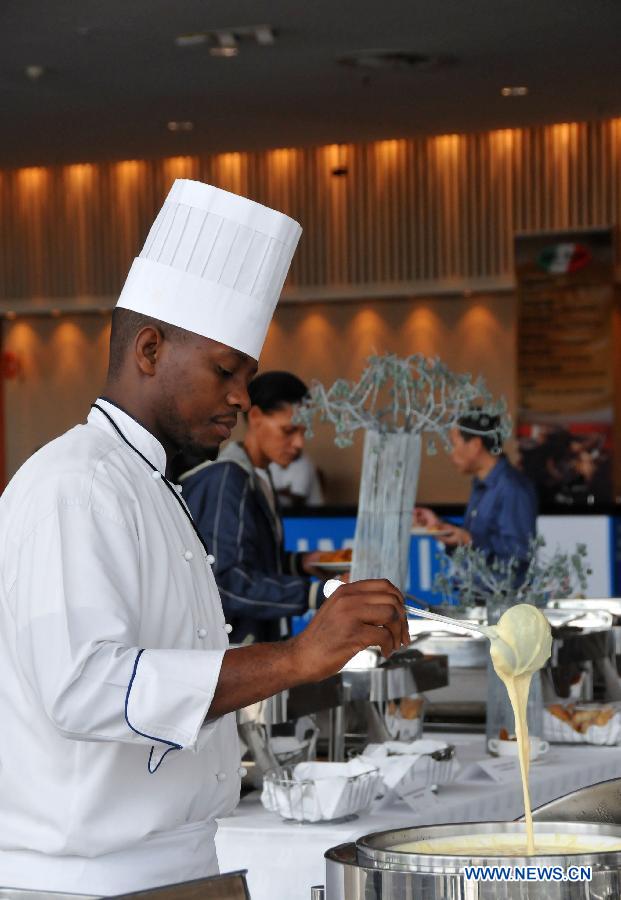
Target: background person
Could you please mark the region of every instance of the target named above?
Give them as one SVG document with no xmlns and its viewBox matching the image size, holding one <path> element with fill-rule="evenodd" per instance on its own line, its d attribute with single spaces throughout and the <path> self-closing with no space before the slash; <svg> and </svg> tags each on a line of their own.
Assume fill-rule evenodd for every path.
<svg viewBox="0 0 621 900">
<path fill-rule="evenodd" d="M 528 560 L 530 542 L 536 533 L 537 501 L 535 490 L 529 479 L 511 464 L 503 452 L 499 429 L 499 417 L 476 413 L 459 420 L 458 426 L 452 429 L 450 436 L 452 448 L 450 456 L 453 465 L 463 474 L 472 477 L 472 489 L 465 513 L 463 528 L 442 520 L 430 509 L 418 506 L 414 512 L 414 524 L 428 528 L 440 529 L 447 534 L 438 537 L 448 548 L 470 543 L 486 552 L 491 560 L 515 557 L 523 564 Z"/>
<path fill-rule="evenodd" d="M 220 454 L 217 461 L 200 464 L 180 478 L 184 497 L 201 532 L 215 559 L 213 568 L 227 618 L 232 626 L 231 640 L 235 643 L 277 639 L 289 635 L 288 618 L 316 608 L 322 597 L 323 582 L 310 580 L 320 553 L 285 553 L 279 505 L 269 468 L 273 462 L 285 468 L 299 458 L 304 445 L 304 427 L 292 421 L 295 405 L 307 396 L 307 387 L 296 375 L 275 371 L 262 374 L 252 380 L 248 388 L 251 406 L 247 414 L 247 429 L 242 443 L 230 443 Z"/>
</svg>

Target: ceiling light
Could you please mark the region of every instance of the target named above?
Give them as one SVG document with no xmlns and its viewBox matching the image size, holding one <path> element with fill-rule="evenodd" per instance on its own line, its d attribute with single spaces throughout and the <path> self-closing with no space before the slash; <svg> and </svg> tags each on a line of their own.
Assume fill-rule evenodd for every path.
<svg viewBox="0 0 621 900">
<path fill-rule="evenodd" d="M 238 44 L 243 43 L 255 44 L 261 46 L 270 46 L 274 44 L 277 36 L 277 30 L 269 24 L 259 24 L 261 25 L 239 26 L 182 34 L 175 37 L 175 45 L 185 48 L 199 45 L 208 44 L 210 54 L 216 57 L 233 57 L 238 55 Z"/>
<path fill-rule="evenodd" d="M 267 25 L 256 26 L 254 33 L 256 40 L 259 45 L 272 45 L 275 41 L 275 35 L 271 26 Z"/>
<path fill-rule="evenodd" d="M 189 132 L 193 131 L 194 127 L 194 122 L 188 120 L 182 121 L 172 120 L 167 123 L 167 127 L 169 131 L 174 132 Z"/>
<path fill-rule="evenodd" d="M 381 69 L 404 70 L 427 70 L 454 62 L 453 58 L 422 54 L 414 51 L 379 49 L 369 49 L 367 50 L 357 51 L 346 54 L 336 60 L 341 65 L 356 68 L 377 70 Z"/>
<path fill-rule="evenodd" d="M 230 58 L 238 56 L 239 51 L 237 47 L 221 46 L 216 46 L 214 47 L 210 47 L 209 50 L 210 55 L 214 57 L 226 58 Z"/>
<path fill-rule="evenodd" d="M 501 89 L 501 95 L 504 97 L 517 97 L 526 96 L 528 93 L 528 87 L 524 86 L 506 86 Z"/>
<path fill-rule="evenodd" d="M 180 47 L 189 47 L 203 44 L 207 42 L 208 36 L 204 31 L 200 33 L 194 33 L 178 35 L 175 39 L 175 44 Z"/>
<path fill-rule="evenodd" d="M 32 81 L 36 81 L 41 78 L 45 71 L 44 67 L 40 65 L 27 65 L 24 71 L 27 77 Z"/>
</svg>

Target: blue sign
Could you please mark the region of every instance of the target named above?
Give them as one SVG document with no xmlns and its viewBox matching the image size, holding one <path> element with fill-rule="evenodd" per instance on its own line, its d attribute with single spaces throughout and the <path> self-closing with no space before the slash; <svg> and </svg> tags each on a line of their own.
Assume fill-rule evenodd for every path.
<svg viewBox="0 0 621 900">
<path fill-rule="evenodd" d="M 334 550 L 353 547 L 356 519 L 352 517 L 330 517 L 284 518 L 285 546 L 290 551 Z M 433 593 L 432 587 L 435 576 L 439 569 L 438 554 L 444 552 L 443 545 L 432 537 L 422 536 L 412 536 L 410 551 L 410 565 L 409 580 L 405 590 L 426 603 L 437 604 L 441 599 L 440 595 Z M 459 524 L 461 520 L 451 516 L 451 521 Z"/>
</svg>

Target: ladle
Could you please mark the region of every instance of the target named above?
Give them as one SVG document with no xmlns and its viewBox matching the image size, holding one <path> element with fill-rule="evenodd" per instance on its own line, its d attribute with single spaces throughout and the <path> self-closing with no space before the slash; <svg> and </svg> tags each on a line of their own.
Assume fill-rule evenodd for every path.
<svg viewBox="0 0 621 900">
<path fill-rule="evenodd" d="M 443 624 L 461 628 L 472 632 L 479 633 L 490 639 L 494 633 L 489 627 L 475 624 L 467 620 L 457 620 L 418 608 L 408 607 L 408 613 Z M 330 579 L 325 583 L 323 591 L 326 598 L 330 597 L 344 582 L 337 579 Z"/>
</svg>

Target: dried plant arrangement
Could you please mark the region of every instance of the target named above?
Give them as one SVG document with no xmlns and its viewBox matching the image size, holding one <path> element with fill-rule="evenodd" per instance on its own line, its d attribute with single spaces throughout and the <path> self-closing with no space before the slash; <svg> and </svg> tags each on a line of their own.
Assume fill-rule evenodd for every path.
<svg viewBox="0 0 621 900">
<path fill-rule="evenodd" d="M 315 381 L 311 386 L 308 399 L 298 408 L 296 418 L 312 437 L 315 418 L 332 423 L 335 429 L 335 444 L 340 447 L 351 446 L 355 431 L 364 430 L 364 448 L 351 576 L 352 580 L 384 577 L 404 591 L 407 583 L 412 512 L 415 502 L 423 444 L 428 454 L 437 452 L 438 443 L 448 449 L 450 432 L 465 415 L 478 420 L 471 433 L 483 435 L 495 434 L 500 443 L 512 432 L 504 400 L 494 400 L 481 377 L 474 379 L 468 374 L 455 374 L 439 359 L 416 354 L 404 358 L 388 354 L 371 356 L 359 380 L 355 383 L 340 378 L 329 389 Z M 490 422 L 500 420 L 500 426 L 491 431 Z"/>
<path fill-rule="evenodd" d="M 483 604 L 488 607 L 488 616 L 502 610 L 515 603 L 530 602 L 542 608 L 549 600 L 568 597 L 585 591 L 590 570 L 588 566 L 586 545 L 578 543 L 572 553 L 557 549 L 549 555 L 545 553 L 546 542 L 542 536 L 536 536 L 530 543 L 527 563 L 514 556 L 507 559 L 490 559 L 485 552 L 470 545 L 459 546 L 450 554 L 442 553 L 438 554 L 440 569 L 434 580 L 433 590 L 441 594 L 445 603 L 453 602 L 457 598 L 461 609 Z"/>
</svg>

